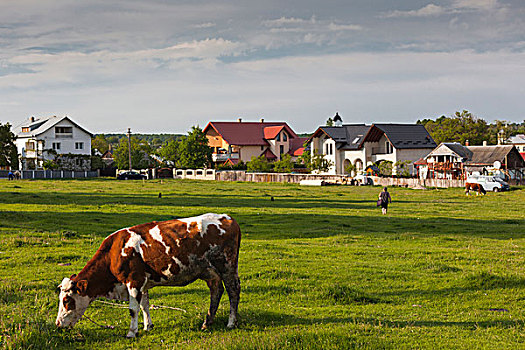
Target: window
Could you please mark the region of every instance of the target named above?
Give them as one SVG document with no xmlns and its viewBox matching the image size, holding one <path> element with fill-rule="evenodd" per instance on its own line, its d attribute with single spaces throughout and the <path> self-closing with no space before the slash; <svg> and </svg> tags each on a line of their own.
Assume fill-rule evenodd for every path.
<svg viewBox="0 0 525 350">
<path fill-rule="evenodd" d="M 393 153 L 393 149 L 392 144 L 388 141 L 386 141 L 385 144 L 385 152 L 386 154 L 390 154 Z"/>
<path fill-rule="evenodd" d="M 276 137 L 276 141 L 281 141 L 281 138 L 279 133 Z"/>
<path fill-rule="evenodd" d="M 326 149 L 325 154 L 328 155 L 332 155 L 333 153 L 333 145 L 328 143 L 326 145 Z"/>
<path fill-rule="evenodd" d="M 261 146 L 261 151 L 264 151 L 264 146 Z"/>
<path fill-rule="evenodd" d="M 73 134 L 73 128 L 71 127 L 55 127 L 55 137 L 58 138 L 72 138 Z"/>
<path fill-rule="evenodd" d="M 287 141 L 288 139 L 288 137 L 286 133 L 284 131 L 283 134 L 283 141 Z"/>
<path fill-rule="evenodd" d="M 22 127 L 22 132 L 29 132 L 29 130 L 30 132 L 29 127 Z"/>
<path fill-rule="evenodd" d="M 83 145 L 85 144 L 82 142 L 75 142 L 75 149 L 80 150 L 84 149 Z"/>
<path fill-rule="evenodd" d="M 35 146 L 34 142 L 27 142 L 26 145 L 26 150 L 35 150 Z"/>
<path fill-rule="evenodd" d="M 61 148 L 61 143 L 59 142 L 56 142 L 52 143 L 52 149 L 55 150 L 60 150 Z"/>
<path fill-rule="evenodd" d="M 284 152 L 284 145 L 280 145 L 280 154 L 282 155 Z"/>
</svg>

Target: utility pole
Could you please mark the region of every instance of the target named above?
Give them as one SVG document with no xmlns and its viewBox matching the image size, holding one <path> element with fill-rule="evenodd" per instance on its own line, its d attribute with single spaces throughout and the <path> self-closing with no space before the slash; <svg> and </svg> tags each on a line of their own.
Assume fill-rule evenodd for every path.
<svg viewBox="0 0 525 350">
<path fill-rule="evenodd" d="M 130 139 L 131 135 L 131 130 L 129 127 L 127 132 L 128 142 L 128 148 L 129 168 L 130 172 L 132 170 L 131 157 L 131 143 Z"/>
</svg>

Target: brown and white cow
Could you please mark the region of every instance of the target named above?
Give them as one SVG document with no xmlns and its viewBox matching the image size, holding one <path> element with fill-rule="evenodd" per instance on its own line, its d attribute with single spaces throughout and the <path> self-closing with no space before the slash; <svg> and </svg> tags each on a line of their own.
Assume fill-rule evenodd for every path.
<svg viewBox="0 0 525 350">
<path fill-rule="evenodd" d="M 60 285 L 59 310 L 56 322 L 57 327 L 74 326 L 82 316 L 91 302 L 99 297 L 122 300 L 129 300 L 131 323 L 127 337 L 135 337 L 138 331 L 138 311 L 142 308 L 144 319 L 144 329 L 148 330 L 153 327 L 149 311 L 148 289 L 157 286 L 184 286 L 198 279 L 205 280 L 210 290 L 211 298 L 208 313 L 202 327 L 204 329 L 211 325 L 225 287 L 230 301 L 230 312 L 227 328 L 236 326 L 240 289 L 240 282 L 238 276 L 238 259 L 241 236 L 240 229 L 236 221 L 228 216 L 208 213 L 197 217 L 143 224 L 119 230 L 108 236 L 93 257 L 79 273 L 63 280 Z"/>
</svg>

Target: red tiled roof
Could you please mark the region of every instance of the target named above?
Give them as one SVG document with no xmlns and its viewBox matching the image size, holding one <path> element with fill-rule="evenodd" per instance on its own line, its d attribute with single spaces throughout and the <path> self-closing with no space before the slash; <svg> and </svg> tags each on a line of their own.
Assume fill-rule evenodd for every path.
<svg viewBox="0 0 525 350">
<path fill-rule="evenodd" d="M 277 126 L 265 127 L 264 130 L 264 137 L 266 140 L 270 140 L 275 138 L 280 132 L 284 127 L 282 124 L 281 126 Z"/>
<path fill-rule="evenodd" d="M 304 142 L 308 140 L 308 137 L 296 137 L 298 138 L 291 139 L 290 142 L 290 150 L 288 153 L 293 156 L 301 156 L 303 153 L 305 148 L 303 147 L 304 143 Z"/>
<path fill-rule="evenodd" d="M 273 160 L 277 159 L 277 156 L 268 148 L 260 155 L 264 155 L 268 160 Z"/>
<path fill-rule="evenodd" d="M 426 165 L 427 163 L 428 162 L 424 159 L 420 158 L 420 159 L 413 163 L 416 165 Z"/>
<path fill-rule="evenodd" d="M 284 122 L 209 122 L 203 131 L 206 133 L 212 127 L 228 144 L 241 146 L 256 145 L 268 145 L 268 144 L 265 138 L 265 128 L 277 127 L 284 128 L 288 133 L 291 139 L 297 138 L 296 133 Z"/>
<path fill-rule="evenodd" d="M 521 152 L 520 154 L 525 161 L 525 152 Z"/>
</svg>

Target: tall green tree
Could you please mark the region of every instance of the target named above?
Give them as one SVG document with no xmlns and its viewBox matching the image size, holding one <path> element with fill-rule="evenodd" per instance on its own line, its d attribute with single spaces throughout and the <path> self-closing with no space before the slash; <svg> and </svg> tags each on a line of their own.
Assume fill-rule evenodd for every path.
<svg viewBox="0 0 525 350">
<path fill-rule="evenodd" d="M 193 169 L 206 167 L 210 162 L 211 164 L 212 150 L 208 144 L 208 140 L 205 134 L 199 126 L 193 126 L 188 135 L 182 138 L 178 146 L 178 158 L 175 165 L 179 168 Z"/>
<path fill-rule="evenodd" d="M 172 164 L 176 164 L 179 159 L 179 142 L 175 140 L 170 140 L 159 149 L 158 152 L 159 156 L 162 157 L 165 162 L 168 161 L 174 163 Z"/>
<path fill-rule="evenodd" d="M 9 123 L 3 124 L 0 123 L 0 166 L 8 166 L 14 169 L 18 169 L 19 164 L 18 161 L 18 156 L 17 149 L 15 144 L 16 136 L 11 131 L 11 127 Z"/>
<path fill-rule="evenodd" d="M 131 142 L 131 164 L 133 169 L 144 169 L 149 167 L 153 165 L 153 163 L 149 157 L 151 150 L 150 146 L 146 143 L 142 142 L 136 137 L 131 137 L 130 144 Z M 116 165 L 120 169 L 128 169 L 129 167 L 128 138 L 122 138 L 119 142 L 118 146 L 115 151 L 114 156 Z"/>
<path fill-rule="evenodd" d="M 447 142 L 457 142 L 464 144 L 468 140 L 471 145 L 479 145 L 486 141 L 490 142 L 494 135 L 491 135 L 489 127 L 485 120 L 482 119 L 475 116 L 466 110 L 461 111 L 463 112 L 456 112 L 452 117 L 441 116 L 435 120 L 427 119 L 417 122 L 423 124 L 436 143 Z"/>
</svg>

